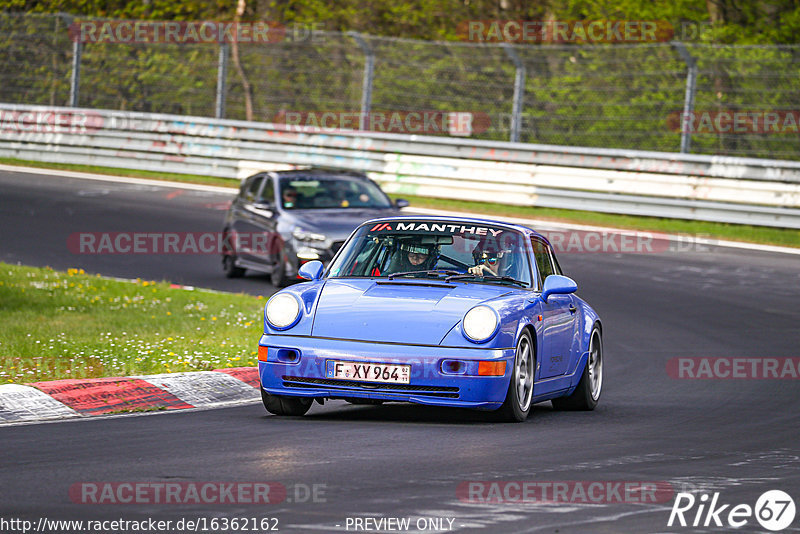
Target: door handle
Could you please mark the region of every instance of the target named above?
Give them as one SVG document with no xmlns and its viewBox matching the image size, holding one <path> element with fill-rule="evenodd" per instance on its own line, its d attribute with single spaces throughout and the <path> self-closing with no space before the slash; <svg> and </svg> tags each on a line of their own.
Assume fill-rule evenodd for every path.
<svg viewBox="0 0 800 534">
<path fill-rule="evenodd" d="M 571 303 L 569 309 L 570 313 L 574 314 L 577 310 L 577 308 L 572 304 Z"/>
</svg>

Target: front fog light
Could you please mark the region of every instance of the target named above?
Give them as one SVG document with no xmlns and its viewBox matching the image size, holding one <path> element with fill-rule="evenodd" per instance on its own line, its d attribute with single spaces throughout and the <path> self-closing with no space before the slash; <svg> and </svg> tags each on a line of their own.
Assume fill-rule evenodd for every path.
<svg viewBox="0 0 800 534">
<path fill-rule="evenodd" d="M 489 307 L 481 305 L 469 310 L 462 321 L 463 332 L 468 339 L 475 342 L 482 342 L 487 340 L 495 334 L 498 324 L 498 317 L 495 311 Z"/>
<path fill-rule="evenodd" d="M 266 309 L 267 321 L 274 327 L 278 329 L 284 329 L 293 325 L 299 317 L 300 311 L 300 305 L 297 299 L 291 295 L 286 293 L 279 293 L 271 298 L 268 303 Z"/>
</svg>

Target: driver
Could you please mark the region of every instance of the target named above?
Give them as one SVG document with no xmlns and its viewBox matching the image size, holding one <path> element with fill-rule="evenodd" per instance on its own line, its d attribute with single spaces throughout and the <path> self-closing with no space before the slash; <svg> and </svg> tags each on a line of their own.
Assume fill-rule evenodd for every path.
<svg viewBox="0 0 800 534">
<path fill-rule="evenodd" d="M 284 187 L 282 196 L 283 202 L 283 207 L 288 208 L 296 207 L 298 199 L 298 192 L 295 188 L 290 186 Z"/>
<path fill-rule="evenodd" d="M 437 260 L 435 246 L 431 244 L 423 243 L 420 237 L 414 237 L 401 243 L 390 268 L 390 272 L 424 271 L 433 269 Z"/>
</svg>

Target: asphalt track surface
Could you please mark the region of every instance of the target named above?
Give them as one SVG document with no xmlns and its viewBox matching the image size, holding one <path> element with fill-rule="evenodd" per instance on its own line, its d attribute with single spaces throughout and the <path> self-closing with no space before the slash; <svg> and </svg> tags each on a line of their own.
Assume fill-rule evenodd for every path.
<svg viewBox="0 0 800 534">
<path fill-rule="evenodd" d="M 353 406 L 337 402 L 314 406 L 305 418 L 280 418 L 267 415 L 260 403 L 233 408 L 0 427 L 0 518 L 102 520 L 277 517 L 281 532 L 344 532 L 351 518 L 406 517 L 415 525 L 416 518 L 453 518 L 452 529 L 461 532 L 730 532 L 731 527 L 666 527 L 674 498 L 658 503 L 470 503 L 459 498 L 459 485 L 469 481 L 666 481 L 677 491 L 719 492 L 719 503 L 753 505 L 764 490 L 785 490 L 800 506 L 800 380 L 692 380 L 669 378 L 666 369 L 668 359 L 682 356 L 797 357 L 800 344 L 800 257 L 780 254 L 713 248 L 654 254 L 562 254 L 559 258 L 565 271 L 579 282 L 579 294 L 596 308 L 605 322 L 605 379 L 602 400 L 594 413 L 555 412 L 548 402 L 537 406 L 526 424 L 500 424 L 477 412 L 397 405 L 379 407 Z M 111 276 L 142 278 L 265 295 L 274 291 L 264 275 L 229 281 L 222 276 L 216 255 L 80 255 L 69 252 L 67 238 L 76 231 L 219 231 L 228 196 L 220 194 L 2 172 L 0 176 L 0 257 L 3 261 L 58 268 L 78 267 Z M 270 505 L 76 504 L 68 497 L 71 484 L 94 481 L 181 482 L 226 481 L 279 482 L 289 490 L 286 501 Z M 316 485 L 324 491 L 314 502 L 306 502 L 304 488 Z M 752 517 L 740 531 L 764 531 Z M 800 530 L 799 518 L 785 532 Z M 685 517 L 692 522 L 696 507 Z"/>
</svg>

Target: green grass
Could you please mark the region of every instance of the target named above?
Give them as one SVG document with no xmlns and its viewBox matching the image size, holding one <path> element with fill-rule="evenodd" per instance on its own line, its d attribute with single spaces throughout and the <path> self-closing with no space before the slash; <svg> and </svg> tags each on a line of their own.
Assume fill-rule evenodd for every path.
<svg viewBox="0 0 800 534">
<path fill-rule="evenodd" d="M 668 233 L 687 234 L 715 239 L 740 241 L 783 246 L 800 247 L 800 230 L 686 220 L 612 214 L 576 210 L 515 206 L 494 203 L 430 198 L 398 194 L 389 196 L 409 199 L 411 206 L 503 216 L 529 218 Z M 18 165 L 115 175 L 234 187 L 238 184 L 235 180 L 194 175 L 131 170 L 84 165 L 59 164 L 4 158 L 0 158 L 0 164 Z"/>
<path fill-rule="evenodd" d="M 3 333 L 0 339 L 0 383 L 21 383 L 69 378 L 88 378 L 176 372 L 256 365 L 258 339 L 262 331 L 264 297 L 171 288 L 167 282 L 135 281 L 119 281 L 87 274 L 77 268 L 62 272 L 46 268 L 36 268 L 0 263 L 0 321 Z"/>
</svg>

